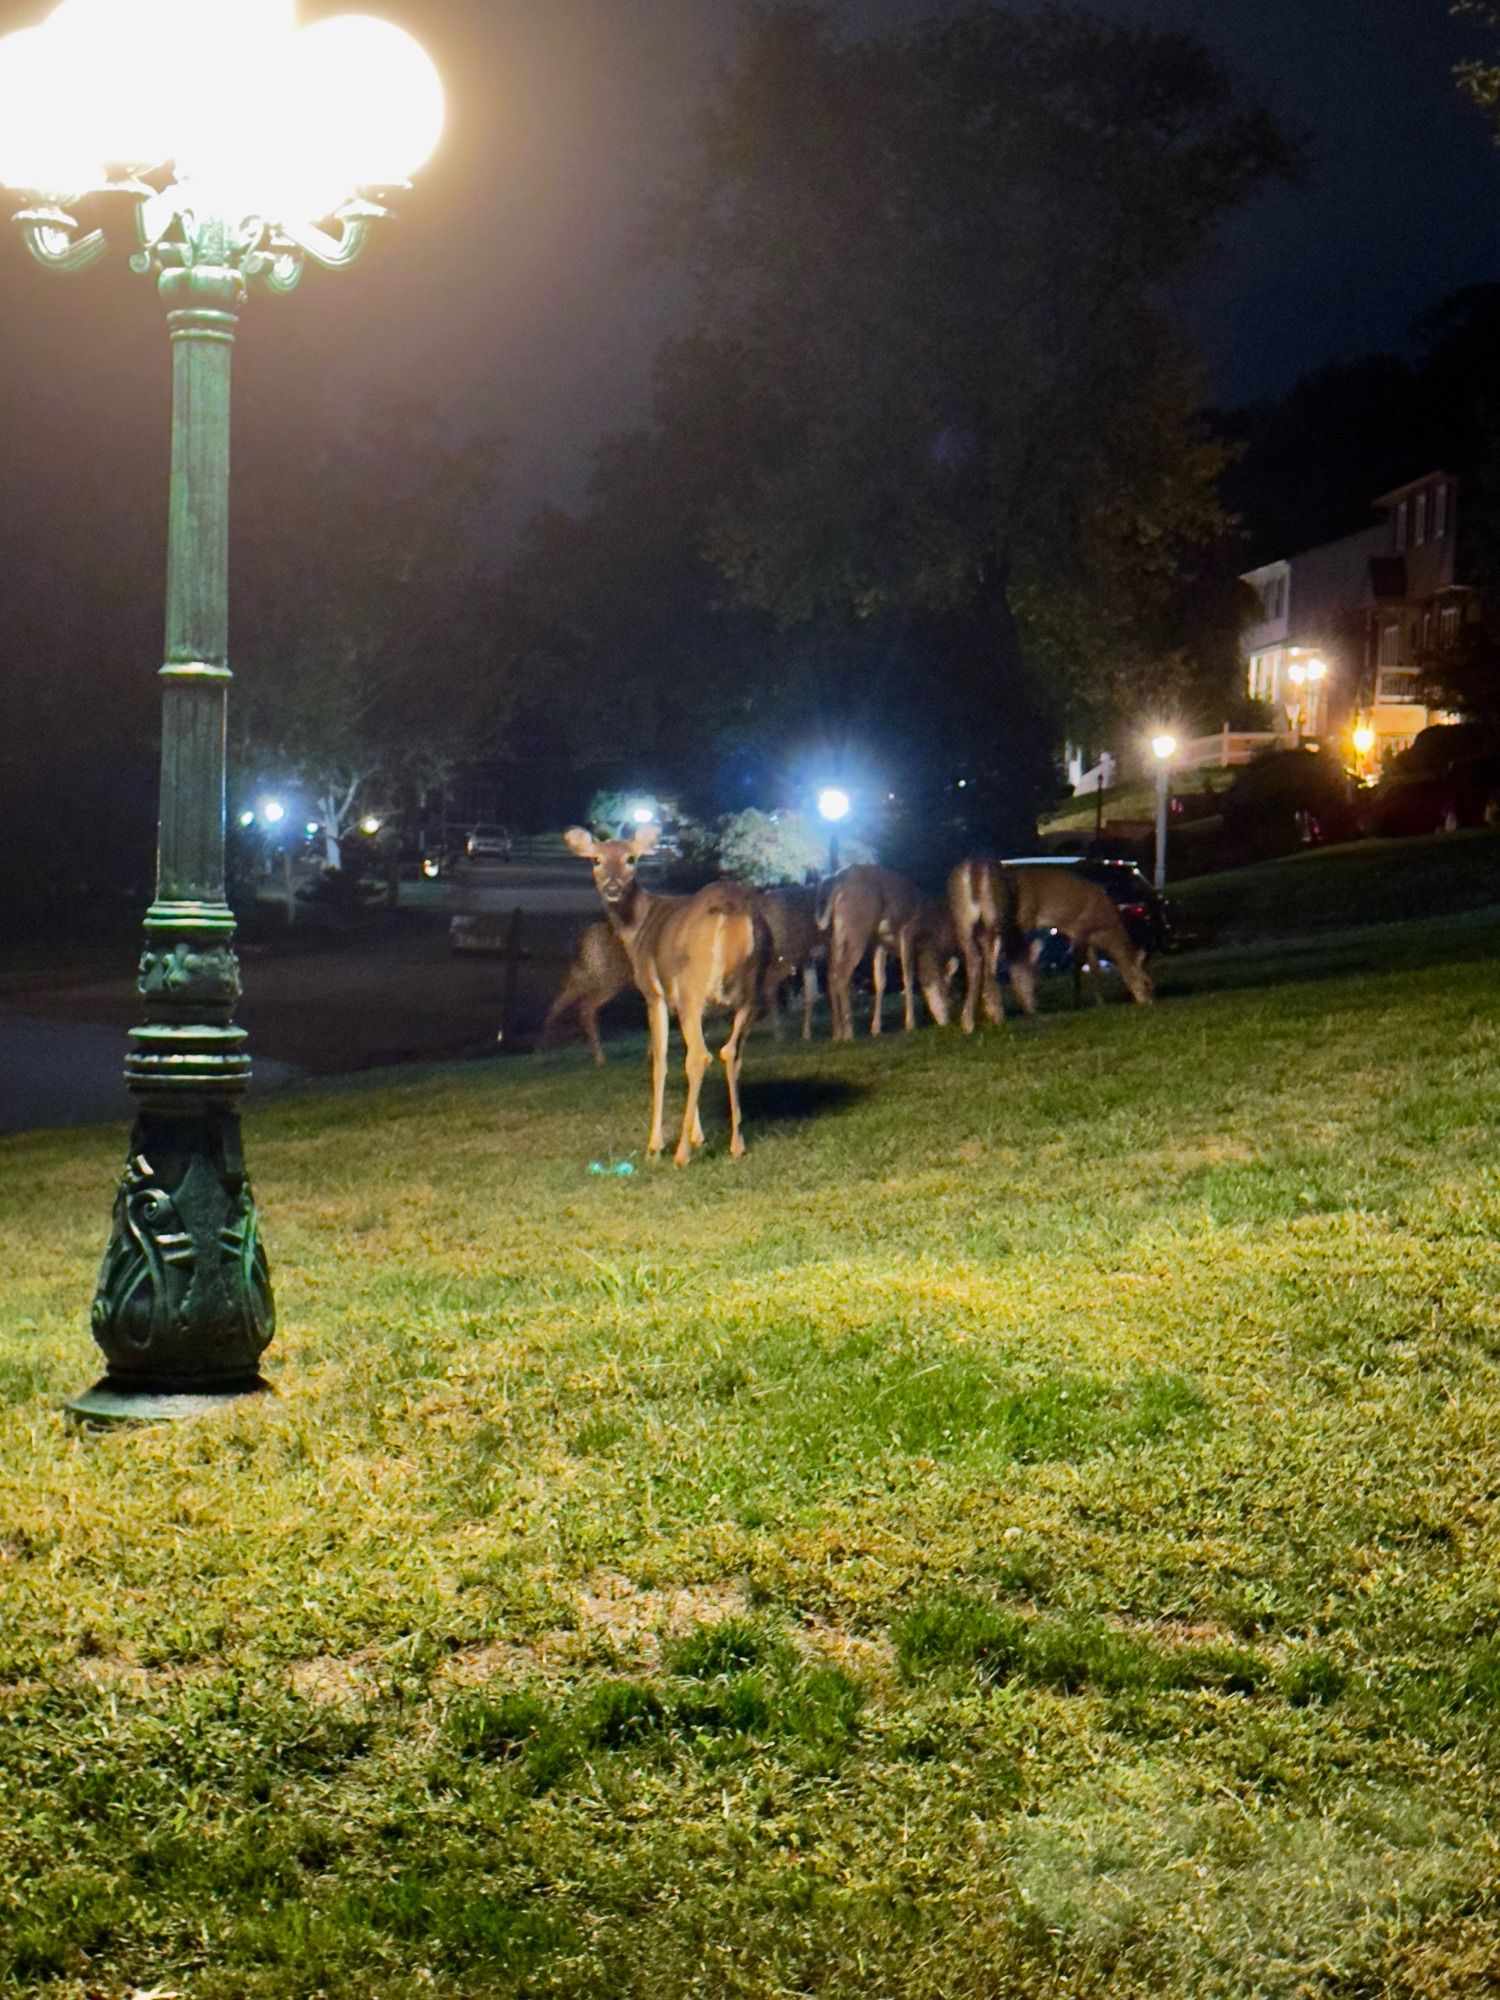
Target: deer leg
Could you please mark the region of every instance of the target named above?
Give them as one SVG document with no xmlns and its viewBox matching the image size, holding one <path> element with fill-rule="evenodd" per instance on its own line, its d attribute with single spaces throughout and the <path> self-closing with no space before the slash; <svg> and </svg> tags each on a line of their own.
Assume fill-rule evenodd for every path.
<svg viewBox="0 0 1500 2000">
<path fill-rule="evenodd" d="M 815 964 L 810 959 L 803 965 L 803 1011 L 802 1040 L 811 1040 L 812 1030 L 812 1016 L 818 995 L 818 977 Z"/>
<path fill-rule="evenodd" d="M 906 1032 L 913 1032 L 917 1026 L 914 1006 L 913 947 L 911 933 L 903 929 L 898 938 L 898 951 L 904 1003 L 904 1028 Z"/>
<path fill-rule="evenodd" d="M 830 950 L 828 983 L 833 1040 L 852 1039 L 852 1019 L 850 989 L 853 967 L 850 959 L 848 938 L 842 930 L 836 928 Z"/>
<path fill-rule="evenodd" d="M 871 1017 L 869 1033 L 873 1036 L 878 1036 L 881 1030 L 887 956 L 886 947 L 877 940 L 872 957 L 872 980 L 873 996 Z"/>
<path fill-rule="evenodd" d="M 1155 999 L 1154 983 L 1145 968 L 1144 957 L 1126 937 L 1122 943 L 1117 961 L 1128 989 L 1136 1003 L 1144 1005 L 1151 1004 Z"/>
<path fill-rule="evenodd" d="M 738 1010 L 734 1017 L 729 1037 L 719 1053 L 724 1065 L 731 1120 L 730 1155 L 735 1158 L 741 1157 L 746 1149 L 742 1133 L 739 1091 L 739 1080 L 744 1036 L 750 1024 L 752 1009 L 747 1006 Z"/>
<path fill-rule="evenodd" d="M 598 1066 L 604 1066 L 605 1058 L 597 1024 L 598 1006 L 586 998 L 580 1004 L 579 1014 L 582 1027 L 592 1053 L 594 1063 Z"/>
<path fill-rule="evenodd" d="M 782 1037 L 781 1001 L 782 987 L 788 972 L 779 966 L 767 976 L 764 985 L 764 1006 L 770 1016 L 773 1038 L 779 1041 Z"/>
<path fill-rule="evenodd" d="M 702 1027 L 702 1000 L 699 996 L 696 1005 L 685 1002 L 679 1004 L 678 1018 L 686 1048 L 687 1101 L 678 1144 L 673 1156 L 675 1165 L 683 1166 L 689 1163 L 695 1143 L 701 1143 L 702 1128 L 699 1119 L 699 1100 L 703 1079 L 711 1063 Z"/>
<path fill-rule="evenodd" d="M 648 1008 L 652 1081 L 652 1117 L 647 1149 L 648 1157 L 654 1159 L 660 1156 L 663 1145 L 664 1098 L 669 1028 L 669 1007 L 664 994 L 657 993 L 647 997 Z"/>
<path fill-rule="evenodd" d="M 966 1034 L 973 1034 L 976 1024 L 976 1014 L 985 980 L 984 955 L 972 930 L 966 929 L 961 940 L 965 975 L 965 996 L 961 1016 L 962 1031 Z"/>
<path fill-rule="evenodd" d="M 1036 1012 L 1036 977 L 1034 961 L 1034 946 L 1029 943 L 1025 943 L 1020 954 L 1009 963 L 1012 989 L 1023 1012 L 1033 1016 Z"/>
</svg>

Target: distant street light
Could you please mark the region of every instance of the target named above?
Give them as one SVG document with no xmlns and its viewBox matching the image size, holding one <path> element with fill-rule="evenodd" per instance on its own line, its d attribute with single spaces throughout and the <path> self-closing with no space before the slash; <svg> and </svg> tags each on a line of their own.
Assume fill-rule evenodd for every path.
<svg viewBox="0 0 1500 2000">
<path fill-rule="evenodd" d="M 1295 709 L 1296 742 L 1300 746 L 1309 730 L 1311 715 L 1316 708 L 1319 688 L 1328 671 L 1326 664 L 1321 658 L 1313 657 L 1306 660 L 1293 660 L 1288 667 L 1288 679 L 1299 692 Z"/>
<path fill-rule="evenodd" d="M 368 837 L 372 837 L 380 832 L 383 822 L 379 817 L 373 814 L 363 816 L 359 823 L 359 831 Z"/>
<path fill-rule="evenodd" d="M 283 822 L 286 816 L 286 810 L 283 804 L 275 800 L 271 800 L 264 803 L 262 807 L 262 816 L 267 825 L 276 826 Z"/>
<path fill-rule="evenodd" d="M 0 185 L 22 193 L 17 222 L 31 255 L 54 271 L 83 270 L 109 248 L 104 227 L 84 227 L 74 210 L 86 204 L 113 221 L 129 213 L 137 274 L 156 274 L 172 338 L 173 394 L 158 878 L 139 975 L 146 1024 L 133 1031 L 125 1070 L 137 1111 L 92 1312 L 93 1332 L 109 1363 L 105 1378 L 68 1407 L 92 1420 L 182 1416 L 267 1387 L 258 1366 L 275 1324 L 269 1273 L 241 1152 L 239 1105 L 250 1071 L 243 1030 L 230 1025 L 241 987 L 223 875 L 230 371 L 235 328 L 252 279 L 289 292 L 309 262 L 340 269 L 359 255 L 386 201 L 431 154 L 443 126 L 443 88 L 426 54 L 395 26 L 349 15 L 297 30 L 293 0 L 67 0 L 43 24 L 0 39 Z M 261 817 L 275 825 L 286 809 L 269 801 Z"/>
<path fill-rule="evenodd" d="M 1153 736 L 1150 746 L 1157 761 L 1157 798 L 1154 885 L 1159 892 L 1165 885 L 1171 763 L 1177 748 L 1176 737 L 1164 732 Z"/>
<path fill-rule="evenodd" d="M 851 810 L 852 802 L 847 792 L 836 786 L 820 789 L 817 799 L 818 812 L 829 828 L 829 854 L 828 871 L 830 875 L 839 872 L 840 860 L 837 828 L 840 822 L 847 818 Z"/>
<path fill-rule="evenodd" d="M 629 810 L 630 822 L 637 827 L 643 827 L 657 823 L 659 810 L 653 801 L 640 801 L 633 803 Z"/>
</svg>

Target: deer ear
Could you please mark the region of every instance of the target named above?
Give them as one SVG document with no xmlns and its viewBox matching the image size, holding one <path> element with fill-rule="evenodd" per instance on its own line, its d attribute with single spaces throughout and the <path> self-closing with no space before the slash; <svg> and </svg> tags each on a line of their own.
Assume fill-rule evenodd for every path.
<svg viewBox="0 0 1500 2000">
<path fill-rule="evenodd" d="M 575 826 L 566 830 L 563 837 L 565 844 L 571 852 L 583 859 L 590 860 L 596 859 L 598 854 L 597 844 L 593 835 L 583 828 Z"/>
<path fill-rule="evenodd" d="M 632 849 L 638 857 L 651 853 L 655 848 L 661 836 L 661 829 L 659 825 L 652 824 L 636 829 L 632 839 Z"/>
</svg>

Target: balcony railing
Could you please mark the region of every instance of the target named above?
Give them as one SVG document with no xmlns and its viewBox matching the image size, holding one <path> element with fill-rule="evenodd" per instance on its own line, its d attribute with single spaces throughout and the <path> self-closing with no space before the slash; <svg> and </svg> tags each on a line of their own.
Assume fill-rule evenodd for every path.
<svg viewBox="0 0 1500 2000">
<path fill-rule="evenodd" d="M 1376 674 L 1375 701 L 1377 706 L 1420 703 L 1423 693 L 1423 676 L 1418 668 L 1380 668 Z"/>
</svg>

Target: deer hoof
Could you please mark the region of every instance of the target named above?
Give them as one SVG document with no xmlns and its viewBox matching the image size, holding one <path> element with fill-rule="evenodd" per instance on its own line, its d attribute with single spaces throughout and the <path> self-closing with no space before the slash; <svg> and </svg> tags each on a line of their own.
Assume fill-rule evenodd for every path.
<svg viewBox="0 0 1500 2000">
<path fill-rule="evenodd" d="M 742 1137 L 736 1135 L 730 1140 L 729 1153 L 732 1158 L 738 1158 L 743 1157 L 747 1150 L 746 1144 Z"/>
</svg>

